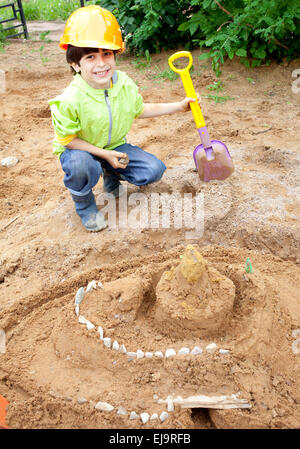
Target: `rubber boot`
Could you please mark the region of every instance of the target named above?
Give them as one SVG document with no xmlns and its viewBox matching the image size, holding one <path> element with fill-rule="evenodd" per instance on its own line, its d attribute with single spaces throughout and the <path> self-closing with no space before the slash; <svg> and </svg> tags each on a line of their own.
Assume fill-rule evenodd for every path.
<svg viewBox="0 0 300 449">
<path fill-rule="evenodd" d="M 120 179 L 121 179 L 117 173 L 114 173 L 105 169 L 103 169 L 103 188 L 104 192 L 113 194 L 115 198 L 117 198 L 123 194 L 124 190 L 121 183 L 120 184 Z"/>
<path fill-rule="evenodd" d="M 95 232 L 99 231 L 103 229 L 108 225 L 103 215 L 97 208 L 95 199 L 94 195 L 91 190 L 87 195 L 81 196 L 76 195 L 72 194 L 72 198 L 75 204 L 75 208 L 77 213 L 81 219 L 83 225 L 88 231 Z"/>
</svg>

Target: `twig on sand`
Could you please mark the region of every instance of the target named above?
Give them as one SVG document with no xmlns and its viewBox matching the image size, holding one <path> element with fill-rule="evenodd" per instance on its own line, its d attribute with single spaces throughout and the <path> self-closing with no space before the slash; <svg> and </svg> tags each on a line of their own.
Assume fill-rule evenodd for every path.
<svg viewBox="0 0 300 449">
<path fill-rule="evenodd" d="M 265 130 L 260 131 L 256 131 L 258 132 L 252 131 L 253 136 L 254 135 L 256 135 L 268 132 L 268 131 L 272 130 L 272 127 L 269 128 Z"/>
<path fill-rule="evenodd" d="M 0 232 L 6 229 L 11 224 L 20 217 L 18 216 L 20 215 L 17 216 L 12 219 L 3 227 L 2 228 L 0 231 Z"/>
</svg>

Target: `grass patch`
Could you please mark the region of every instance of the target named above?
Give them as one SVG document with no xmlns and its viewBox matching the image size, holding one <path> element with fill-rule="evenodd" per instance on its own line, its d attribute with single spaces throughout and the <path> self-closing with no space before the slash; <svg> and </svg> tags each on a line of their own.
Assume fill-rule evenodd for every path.
<svg viewBox="0 0 300 449">
<path fill-rule="evenodd" d="M 211 91 L 218 92 L 222 91 L 224 89 L 224 85 L 222 81 L 220 79 L 219 81 L 215 81 L 214 83 L 207 86 L 206 88 Z"/>
<path fill-rule="evenodd" d="M 81 7 L 80 0 L 23 0 L 22 3 L 25 17 L 27 21 L 43 20 L 46 21 L 55 21 L 60 20 L 65 21 L 70 15 L 73 11 Z M 1 8 L 1 19 L 7 19 L 13 17 L 12 8 L 8 7 L 6 8 Z M 0 6 L 9 3 L 7 0 L 0 0 Z M 85 4 L 89 5 L 96 4 L 97 0 L 92 0 Z"/>
<path fill-rule="evenodd" d="M 145 56 L 140 54 L 137 54 L 133 62 L 132 62 L 137 69 L 142 70 L 149 67 L 151 63 L 152 59 L 152 58 L 148 50 L 145 51 Z"/>
<path fill-rule="evenodd" d="M 173 71 L 169 68 L 165 70 L 160 70 L 158 66 L 156 66 L 157 72 L 157 74 L 154 74 L 153 77 L 155 79 L 161 79 L 165 80 L 172 81 L 176 80 L 178 78 L 178 74 Z"/>
<path fill-rule="evenodd" d="M 210 100 L 214 101 L 216 103 L 223 103 L 230 100 L 234 100 L 236 98 L 228 96 L 224 96 L 209 94 L 210 95 L 206 95 L 202 97 L 207 98 Z"/>
<path fill-rule="evenodd" d="M 61 20 L 65 21 L 74 10 L 81 7 L 80 0 L 23 0 L 23 7 L 26 20 L 30 21 L 39 20 L 51 21 L 57 20 Z M 95 4 L 95 2 L 91 1 L 87 4 Z"/>
</svg>

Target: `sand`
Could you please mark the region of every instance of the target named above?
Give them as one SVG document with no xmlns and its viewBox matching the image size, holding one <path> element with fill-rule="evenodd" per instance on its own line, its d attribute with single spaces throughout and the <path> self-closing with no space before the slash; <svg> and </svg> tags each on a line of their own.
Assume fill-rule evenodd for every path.
<svg viewBox="0 0 300 449">
<path fill-rule="evenodd" d="M 57 95 L 73 78 L 55 41 L 44 45 L 32 41 L 12 43 L 0 57 L 0 68 L 6 72 L 7 90 L 0 95 L 0 159 L 11 156 L 18 157 L 18 164 L 9 168 L 0 166 L 0 233 L 0 327 L 6 334 L 6 350 L 0 353 L 0 394 L 8 399 L 7 423 L 10 428 L 179 428 L 298 428 L 300 421 L 300 357 L 297 337 L 300 326 L 299 181 L 299 95 L 292 92 L 292 71 L 300 66 L 298 61 L 249 70 L 234 61 L 225 64 L 222 76 L 224 91 L 219 93 L 235 99 L 216 104 L 204 97 L 210 93 L 206 87 L 217 79 L 209 66 L 197 61 L 198 51 L 194 51 L 195 68 L 194 85 L 202 97 L 202 108 L 211 137 L 226 142 L 235 166 L 235 172 L 225 181 L 201 182 L 192 159 L 192 151 L 200 141 L 191 113 L 135 121 L 127 139 L 162 159 L 168 168 L 161 181 L 143 188 L 127 185 L 127 196 L 140 193 L 150 201 L 158 193 L 198 196 L 204 209 L 202 228 L 194 229 L 189 222 L 181 226 L 135 228 L 117 219 L 117 229 L 108 228 L 100 233 L 88 233 L 82 226 L 63 183 L 63 173 L 52 149 L 53 132 L 47 100 Z M 184 95 L 181 80 L 168 81 L 152 77 L 167 68 L 169 51 L 152 57 L 152 68 L 138 69 L 132 56 L 126 54 L 118 59 L 118 69 L 125 71 L 138 83 L 146 102 L 179 101 Z M 183 284 L 178 278 L 176 286 L 164 278 L 167 271 L 176 274 L 187 245 L 194 245 L 205 261 L 210 278 L 210 294 L 202 309 L 191 292 L 181 299 Z M 162 414 L 168 407 L 159 401 L 168 397 L 202 395 L 213 396 L 239 394 L 252 408 L 227 410 L 175 407 L 166 420 L 129 420 L 130 411 Z M 98 326 L 102 326 L 105 337 L 124 345 L 128 351 L 163 352 L 171 348 L 177 353 L 172 357 L 147 357 L 130 359 L 121 352 L 105 346 L 99 337 Z M 80 306 L 80 314 L 96 326 L 89 330 L 75 315 L 74 300 L 77 290 L 93 280 L 103 284 L 86 294 Z M 185 346 L 191 351 L 196 345 L 204 351 L 199 354 L 178 355 L 178 351 Z M 100 209 L 103 188 L 101 179 L 93 191 Z M 94 407 L 100 401 L 114 406 L 113 411 L 101 411 Z M 210 326 L 193 326 L 206 316 Z M 210 353 L 204 348 L 211 343 L 216 343 L 216 352 Z M 251 260 L 252 272 L 247 272 L 246 258 Z M 127 210 L 137 219 L 132 203 Z M 121 406 L 127 414 L 117 414 Z M 229 353 L 221 354 L 219 349 L 227 349 Z"/>
</svg>

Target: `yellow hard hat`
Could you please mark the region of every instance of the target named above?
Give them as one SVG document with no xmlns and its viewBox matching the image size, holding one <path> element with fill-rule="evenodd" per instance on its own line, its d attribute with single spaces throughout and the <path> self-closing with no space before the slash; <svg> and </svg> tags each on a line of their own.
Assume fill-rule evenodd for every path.
<svg viewBox="0 0 300 449">
<path fill-rule="evenodd" d="M 67 51 L 68 44 L 79 47 L 102 48 L 113 50 L 124 51 L 125 47 L 122 38 L 121 30 L 117 21 L 113 14 L 109 11 L 97 5 L 88 5 L 90 6 L 80 8 L 76 10 L 71 14 L 66 23 L 63 36 L 61 37 L 59 47 Z"/>
</svg>

